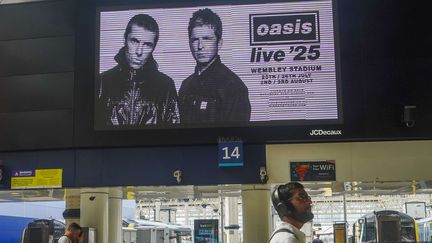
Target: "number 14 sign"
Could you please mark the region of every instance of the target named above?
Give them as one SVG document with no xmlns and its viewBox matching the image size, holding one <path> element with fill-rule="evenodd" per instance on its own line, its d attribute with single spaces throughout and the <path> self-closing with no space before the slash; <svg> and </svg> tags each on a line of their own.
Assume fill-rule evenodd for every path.
<svg viewBox="0 0 432 243">
<path fill-rule="evenodd" d="M 227 141 L 225 142 L 219 142 L 218 147 L 218 153 L 219 167 L 228 167 L 243 166 L 243 145 L 241 141 Z"/>
</svg>

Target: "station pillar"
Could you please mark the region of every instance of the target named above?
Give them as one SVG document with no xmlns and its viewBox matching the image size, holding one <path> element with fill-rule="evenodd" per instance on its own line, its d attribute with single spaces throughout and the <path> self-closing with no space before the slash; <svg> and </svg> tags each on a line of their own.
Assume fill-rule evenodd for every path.
<svg viewBox="0 0 432 243">
<path fill-rule="evenodd" d="M 238 218 L 239 212 L 238 207 L 238 197 L 226 197 L 225 200 L 225 225 L 228 226 L 232 227 L 237 226 L 239 225 Z M 225 230 L 227 239 L 225 243 L 235 243 L 240 242 L 239 232 L 238 228 L 232 228 Z"/>
<path fill-rule="evenodd" d="M 89 189 L 81 189 L 81 201 L 80 199 L 81 206 L 81 214 L 80 222 L 82 227 L 91 227 L 96 229 L 96 239 L 98 243 L 108 243 L 109 230 L 108 226 L 109 208 L 109 189 L 105 188 L 93 188 Z"/>
<path fill-rule="evenodd" d="M 65 189 L 65 211 L 63 212 L 63 216 L 65 220 L 66 229 L 73 222 L 80 224 L 80 189 Z"/>
<path fill-rule="evenodd" d="M 111 243 L 117 243 L 122 242 L 122 203 L 123 193 L 121 188 L 110 188 L 109 191 L 109 215 L 108 220 L 109 218 L 108 226 L 109 234 L 109 238 L 108 242 Z"/>
<path fill-rule="evenodd" d="M 158 221 L 160 221 L 160 215 L 161 205 L 162 205 L 161 201 L 156 201 L 155 204 L 155 219 L 153 220 Z"/>
<path fill-rule="evenodd" d="M 243 229 L 243 242 L 252 243 L 258 243 L 267 242 L 269 237 L 270 225 L 270 191 L 269 186 L 265 185 L 256 185 L 246 189 L 242 190 Z"/>
</svg>

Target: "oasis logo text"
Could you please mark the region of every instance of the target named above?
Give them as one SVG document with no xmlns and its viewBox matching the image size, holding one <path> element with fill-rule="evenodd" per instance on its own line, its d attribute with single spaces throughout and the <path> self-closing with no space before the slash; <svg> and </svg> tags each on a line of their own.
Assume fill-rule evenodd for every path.
<svg viewBox="0 0 432 243">
<path fill-rule="evenodd" d="M 313 11 L 309 12 L 282 13 L 266 14 L 250 14 L 250 42 L 251 46 L 258 45 L 293 44 L 306 43 L 319 43 L 319 17 L 317 11 Z"/>
<path fill-rule="evenodd" d="M 308 134 L 311 136 L 327 136 L 342 135 L 342 131 L 340 130 L 327 130 L 315 129 L 317 130 L 313 130 Z"/>
</svg>

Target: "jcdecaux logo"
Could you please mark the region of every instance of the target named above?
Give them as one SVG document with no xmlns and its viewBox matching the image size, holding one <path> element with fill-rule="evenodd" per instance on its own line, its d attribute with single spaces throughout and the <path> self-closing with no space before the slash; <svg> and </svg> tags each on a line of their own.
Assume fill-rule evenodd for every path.
<svg viewBox="0 0 432 243">
<path fill-rule="evenodd" d="M 331 136 L 342 135 L 342 130 L 326 130 L 316 129 L 314 130 L 310 130 L 312 131 L 308 134 L 311 136 Z"/>
</svg>

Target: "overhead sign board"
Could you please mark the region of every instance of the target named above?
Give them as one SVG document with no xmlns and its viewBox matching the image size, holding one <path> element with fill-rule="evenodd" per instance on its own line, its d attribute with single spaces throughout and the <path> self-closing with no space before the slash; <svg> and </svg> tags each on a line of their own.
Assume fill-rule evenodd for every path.
<svg viewBox="0 0 432 243">
<path fill-rule="evenodd" d="M 238 140 L 236 141 L 219 141 L 218 148 L 218 155 L 219 167 L 233 167 L 242 166 L 244 165 L 243 154 L 243 145 L 242 141 Z"/>
<path fill-rule="evenodd" d="M 18 170 L 12 171 L 11 180 L 11 189 L 25 189 L 46 188 L 62 188 L 62 177 L 63 169 L 37 169 L 35 170 Z"/>
</svg>

